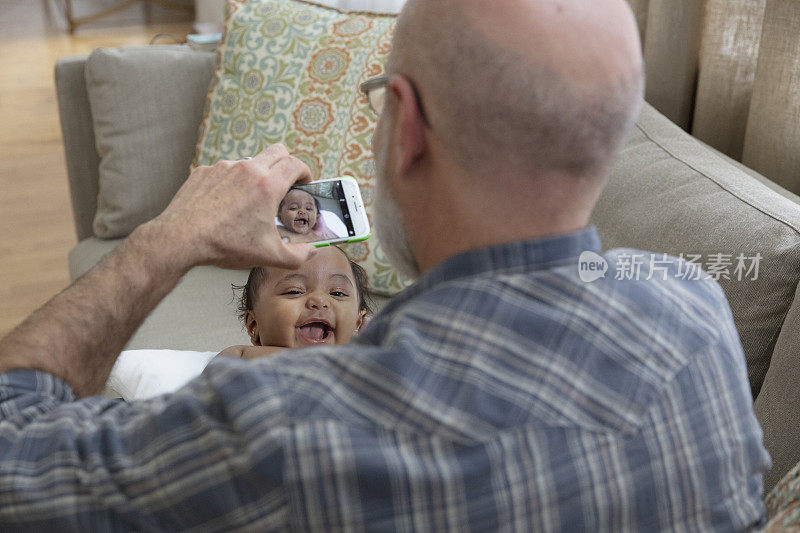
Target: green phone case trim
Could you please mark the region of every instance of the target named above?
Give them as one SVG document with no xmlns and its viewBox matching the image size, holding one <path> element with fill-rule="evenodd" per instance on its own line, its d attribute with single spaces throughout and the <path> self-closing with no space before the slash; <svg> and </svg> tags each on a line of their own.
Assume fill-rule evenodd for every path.
<svg viewBox="0 0 800 533">
<path fill-rule="evenodd" d="M 350 243 L 359 242 L 367 240 L 370 236 L 372 234 L 367 234 L 366 236 L 349 240 L 344 242 L 345 244 Z M 331 245 L 332 244 L 339 244 L 337 243 L 314 243 L 314 246 L 319 248 Z"/>
</svg>

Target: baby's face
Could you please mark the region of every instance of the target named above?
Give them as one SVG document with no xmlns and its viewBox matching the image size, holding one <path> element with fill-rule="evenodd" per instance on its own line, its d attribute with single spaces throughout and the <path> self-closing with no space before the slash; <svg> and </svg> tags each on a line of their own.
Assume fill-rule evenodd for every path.
<svg viewBox="0 0 800 533">
<path fill-rule="evenodd" d="M 255 328 L 260 345 L 298 347 L 321 344 L 342 344 L 348 342 L 361 325 L 363 318 L 359 310 L 359 300 L 356 283 L 348 260 L 341 251 L 333 247 L 319 249 L 314 257 L 295 270 L 272 268 L 266 269 L 266 279 L 256 291 L 252 313 L 255 319 Z"/>
<path fill-rule="evenodd" d="M 317 211 L 314 199 L 311 194 L 301 190 L 292 189 L 285 197 L 278 216 L 282 224 L 290 231 L 301 234 L 306 234 L 312 229 L 316 222 L 317 216 Z"/>
</svg>

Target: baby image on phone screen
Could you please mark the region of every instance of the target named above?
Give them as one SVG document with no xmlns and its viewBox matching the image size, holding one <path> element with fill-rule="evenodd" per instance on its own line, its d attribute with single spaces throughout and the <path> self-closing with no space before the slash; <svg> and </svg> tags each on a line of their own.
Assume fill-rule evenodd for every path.
<svg viewBox="0 0 800 533">
<path fill-rule="evenodd" d="M 319 198 L 304 190 L 293 186 L 280 203 L 277 218 L 279 223 L 278 230 L 283 239 L 293 242 L 314 242 L 347 237 L 347 230 L 343 222 L 335 213 L 321 209 Z"/>
</svg>

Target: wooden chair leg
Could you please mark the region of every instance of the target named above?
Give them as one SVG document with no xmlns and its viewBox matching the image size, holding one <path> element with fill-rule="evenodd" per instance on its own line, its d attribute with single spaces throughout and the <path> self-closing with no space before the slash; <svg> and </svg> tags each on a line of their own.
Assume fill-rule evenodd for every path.
<svg viewBox="0 0 800 533">
<path fill-rule="evenodd" d="M 75 29 L 76 25 L 73 17 L 72 12 L 71 0 L 64 0 L 65 4 L 65 13 L 66 19 L 68 26 L 68 30 L 70 34 L 74 34 Z"/>
</svg>

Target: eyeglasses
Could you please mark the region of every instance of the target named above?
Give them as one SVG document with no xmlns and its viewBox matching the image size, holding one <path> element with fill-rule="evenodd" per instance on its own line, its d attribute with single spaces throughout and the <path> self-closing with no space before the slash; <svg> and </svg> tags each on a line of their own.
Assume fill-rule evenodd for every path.
<svg viewBox="0 0 800 533">
<path fill-rule="evenodd" d="M 386 94 L 386 90 L 389 84 L 389 79 L 386 75 L 365 80 L 359 87 L 360 91 L 366 95 L 370 108 L 376 115 L 380 115 L 384 106 Z"/>
<path fill-rule="evenodd" d="M 389 77 L 385 76 L 380 76 L 365 81 L 359 87 L 360 91 L 366 95 L 371 110 L 378 116 L 380 116 L 386 101 L 387 88 L 390 82 Z M 419 111 L 423 121 L 426 127 L 430 127 L 422 102 L 417 89 L 413 82 L 406 78 L 412 88 Z"/>
</svg>

